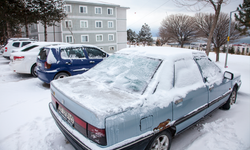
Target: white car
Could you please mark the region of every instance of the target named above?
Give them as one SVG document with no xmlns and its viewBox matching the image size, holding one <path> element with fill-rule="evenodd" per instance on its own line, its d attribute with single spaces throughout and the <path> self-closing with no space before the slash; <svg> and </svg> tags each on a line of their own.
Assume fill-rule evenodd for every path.
<svg viewBox="0 0 250 150">
<path fill-rule="evenodd" d="M 36 43 L 32 43 L 26 46 L 22 49 L 15 49 L 13 53 L 11 53 L 10 58 L 11 60 L 9 64 L 12 70 L 17 73 L 26 74 L 32 74 L 35 78 L 37 75 L 35 71 L 36 63 L 37 56 L 40 51 L 43 47 L 50 46 L 67 44 L 69 43 L 55 42 L 34 42 Z"/>
<path fill-rule="evenodd" d="M 23 39 L 24 40 L 20 39 L 18 40 L 12 40 L 8 41 L 8 42 L 5 46 L 3 52 L 3 57 L 7 59 L 10 59 L 10 55 L 13 51 L 14 49 L 21 48 L 27 45 L 29 45 L 29 44 L 34 42 L 34 41 Z"/>
</svg>

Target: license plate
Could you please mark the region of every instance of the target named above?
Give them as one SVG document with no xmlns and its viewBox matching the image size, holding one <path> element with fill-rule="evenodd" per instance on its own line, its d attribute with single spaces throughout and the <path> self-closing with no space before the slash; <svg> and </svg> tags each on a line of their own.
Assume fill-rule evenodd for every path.
<svg viewBox="0 0 250 150">
<path fill-rule="evenodd" d="M 61 106 L 59 104 L 58 110 L 61 115 L 69 124 L 73 126 L 74 122 L 74 117 L 67 111 Z"/>
</svg>

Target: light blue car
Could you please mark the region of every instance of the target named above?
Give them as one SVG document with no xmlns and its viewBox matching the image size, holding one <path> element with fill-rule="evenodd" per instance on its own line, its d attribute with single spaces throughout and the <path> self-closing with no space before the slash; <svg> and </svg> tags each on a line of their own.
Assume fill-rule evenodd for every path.
<svg viewBox="0 0 250 150">
<path fill-rule="evenodd" d="M 83 74 L 56 80 L 51 82 L 51 87 L 52 101 L 49 105 L 50 111 L 58 127 L 73 146 L 77 149 L 136 149 L 134 150 L 145 149 L 149 150 L 158 149 L 170 150 L 172 138 L 186 129 L 212 111 L 217 108 L 230 109 L 231 105 L 236 102 L 237 92 L 241 85 L 240 75 L 236 75 L 227 71 L 223 71 L 207 57 L 204 52 L 184 49 L 164 47 L 129 48 L 119 51 Z"/>
</svg>

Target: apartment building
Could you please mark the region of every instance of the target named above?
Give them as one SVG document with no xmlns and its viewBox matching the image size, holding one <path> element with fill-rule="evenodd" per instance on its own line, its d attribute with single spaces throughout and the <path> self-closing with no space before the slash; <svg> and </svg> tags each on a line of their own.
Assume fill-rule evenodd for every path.
<svg viewBox="0 0 250 150">
<path fill-rule="evenodd" d="M 127 40 L 127 25 L 126 12 L 129 7 L 122 7 L 118 5 L 95 0 L 65 0 L 65 10 L 68 15 L 64 20 L 54 26 L 47 28 L 47 41 L 52 41 L 72 43 L 79 44 L 90 44 L 95 45 L 101 48 L 107 52 L 112 53 L 123 48 L 126 48 Z M 44 27 L 40 22 L 39 24 L 30 25 L 30 38 L 33 38 L 39 41 L 44 41 Z"/>
</svg>

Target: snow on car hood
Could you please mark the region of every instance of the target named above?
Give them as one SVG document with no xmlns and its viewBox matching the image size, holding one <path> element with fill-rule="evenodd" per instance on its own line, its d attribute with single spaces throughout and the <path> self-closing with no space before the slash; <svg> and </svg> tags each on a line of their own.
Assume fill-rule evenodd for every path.
<svg viewBox="0 0 250 150">
<path fill-rule="evenodd" d="M 101 120 L 113 114 L 119 113 L 142 105 L 144 101 L 139 98 L 140 95 L 132 94 L 113 88 L 111 88 L 106 85 L 105 84 L 94 81 L 87 78 L 82 75 L 76 75 L 76 76 L 64 78 L 65 79 L 60 79 L 52 81 L 51 84 L 53 86 L 60 91 L 66 96 L 83 107 L 84 108 L 92 112 L 95 116 Z"/>
</svg>

